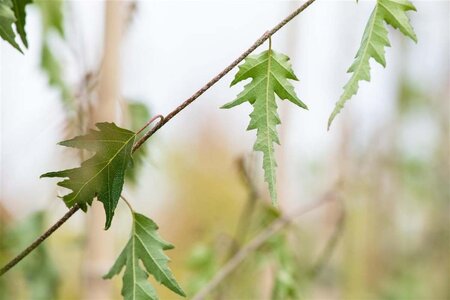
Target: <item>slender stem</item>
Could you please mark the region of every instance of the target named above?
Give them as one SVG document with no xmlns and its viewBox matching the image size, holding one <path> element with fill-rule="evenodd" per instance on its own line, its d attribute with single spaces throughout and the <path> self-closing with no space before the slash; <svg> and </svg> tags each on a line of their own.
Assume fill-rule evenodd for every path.
<svg viewBox="0 0 450 300">
<path fill-rule="evenodd" d="M 334 230 L 332 234 L 328 240 L 324 248 L 316 262 L 313 266 L 309 272 L 309 279 L 312 280 L 320 274 L 324 267 L 329 261 L 332 255 L 338 244 L 340 238 L 344 230 L 345 224 L 345 212 L 346 211 L 342 210 Z"/>
<path fill-rule="evenodd" d="M 163 126 L 168 122 L 175 116 L 185 108 L 193 102 L 228 73 L 250 54 L 252 52 L 283 27 L 295 17 L 298 15 L 308 7 L 317 0 L 308 0 L 306 2 L 280 22 L 274 27 L 271 30 L 267 31 L 258 39 L 244 52 L 236 59 L 217 75 L 214 77 L 201 88 L 190 97 L 172 111 L 166 116 L 139 140 L 136 143 L 134 147 L 137 149 L 150 137 Z"/>
<path fill-rule="evenodd" d="M 144 129 L 145 129 L 152 123 L 157 119 L 159 118 L 161 123 L 161 121 L 165 118 L 163 116 L 159 114 L 160 115 L 157 115 L 151 118 L 140 130 L 136 132 L 136 135 L 140 134 Z"/>
<path fill-rule="evenodd" d="M 142 146 L 143 143 L 181 111 L 193 102 L 228 73 L 258 47 L 308 7 L 317 0 L 307 0 L 304 4 L 294 11 L 275 26 L 271 30 L 267 31 L 258 39 L 244 52 L 235 60 L 190 97 L 172 111 L 166 116 L 161 119 L 156 125 L 134 144 L 133 148 L 133 152 Z M 0 277 L 24 258 L 45 240 L 49 236 L 75 213 L 80 207 L 76 204 L 56 223 L 32 244 L 16 257 L 14 258 L 0 270 Z"/>
<path fill-rule="evenodd" d="M 121 194 L 120 198 L 125 202 L 129 209 L 132 215 L 134 214 L 134 210 L 131 205 L 129 201 L 123 196 Z"/>
<path fill-rule="evenodd" d="M 10 262 L 0 269 L 0 276 L 1 276 L 13 267 L 24 258 L 29 254 L 54 232 L 63 224 L 74 214 L 78 211 L 80 207 L 76 203 L 66 214 L 51 227 L 43 234 L 39 237 L 29 246 L 13 259 Z"/>
<path fill-rule="evenodd" d="M 225 263 L 240 249 L 240 244 L 244 242 L 249 228 L 252 220 L 253 213 L 255 210 L 254 208 L 258 199 L 258 193 L 257 188 L 254 183 L 252 177 L 246 167 L 245 164 L 244 158 L 240 158 L 238 162 L 239 169 L 243 182 L 245 183 L 248 195 L 247 196 L 247 200 L 240 214 L 235 231 L 233 239 L 231 241 L 228 252 L 226 256 Z"/>
<path fill-rule="evenodd" d="M 205 285 L 197 294 L 192 297 L 192 300 L 203 300 L 210 293 L 234 271 L 251 253 L 257 250 L 262 246 L 274 235 L 291 223 L 295 219 L 311 211 L 336 198 L 333 191 L 327 193 L 320 199 L 302 208 L 294 214 L 289 217 L 281 217 L 276 220 L 253 239 L 230 259 L 216 274 L 210 282 Z"/>
</svg>

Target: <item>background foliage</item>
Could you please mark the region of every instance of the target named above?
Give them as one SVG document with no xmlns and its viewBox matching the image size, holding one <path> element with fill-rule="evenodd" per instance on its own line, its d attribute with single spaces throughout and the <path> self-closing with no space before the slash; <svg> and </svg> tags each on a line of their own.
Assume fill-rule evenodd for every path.
<svg viewBox="0 0 450 300">
<path fill-rule="evenodd" d="M 351 101 L 354 106 L 336 120 L 325 144 L 309 138 L 308 132 L 325 132 L 324 123 L 346 77 L 327 74 L 343 74 L 354 53 L 373 5 L 338 3 L 344 8 L 337 14 L 348 22 L 347 10 L 361 15 L 361 26 L 348 25 L 342 34 L 344 42 L 332 43 L 331 37 L 318 40 L 306 24 L 333 22 L 341 19 L 327 15 L 334 4 L 326 3 L 311 11 L 311 19 L 292 24 L 293 28 L 307 28 L 308 32 L 285 31 L 275 43 L 296 62 L 302 82 L 312 117 L 320 120 L 320 126 L 294 112 L 291 117 L 286 106 L 280 105 L 281 115 L 287 117 L 279 131 L 284 148 L 278 148 L 280 207 L 285 212 L 314 199 L 338 177 L 342 180 L 341 201 L 316 211 L 273 238 L 247 260 L 212 294 L 211 298 L 336 299 L 449 299 L 449 272 L 441 266 L 448 262 L 449 234 L 449 165 L 448 64 L 448 39 L 440 31 L 438 39 L 426 38 L 430 28 L 450 28 L 434 23 L 441 19 L 448 25 L 448 17 L 436 14 L 448 8 L 448 4 L 416 3 L 423 15 L 414 16 L 414 26 L 422 43 L 416 46 L 410 45 L 392 31 L 391 42 L 395 46 L 387 51 L 388 68 L 381 73 L 374 67 L 371 85 L 361 85 L 359 100 Z M 238 93 L 225 87 L 232 77 L 203 100 L 151 141 L 150 155 L 141 157 L 140 183 L 124 187 L 135 206 L 156 221 L 163 237 L 177 245 L 170 253 L 170 267 L 189 296 L 207 283 L 233 253 L 263 229 L 278 214 L 267 206 L 269 199 L 262 184 L 261 157 L 248 155 L 255 135 L 243 133 L 249 110 L 226 112 L 213 110 Z M 99 60 L 89 56 L 98 45 L 93 42 L 81 56 L 92 61 L 87 70 L 74 69 L 70 62 L 80 67 L 81 61 L 68 59 L 75 26 L 61 16 L 76 14 L 77 6 L 70 2 L 66 7 L 55 3 L 55 21 L 42 21 L 42 37 L 34 43 L 29 33 L 29 54 L 37 57 L 31 67 L 40 74 L 21 78 L 33 92 L 32 82 L 36 77 L 43 87 L 50 81 L 53 102 L 46 102 L 45 93 L 36 93 L 34 98 L 22 97 L 34 115 L 43 115 L 43 121 L 35 122 L 22 104 L 20 127 L 4 115 L 17 115 L 9 102 L 22 95 L 14 74 L 29 74 L 9 48 L 2 46 L 2 70 L 5 95 L 18 95 L 1 99 L 6 102 L 2 112 L 4 140 L 2 159 L 5 163 L 2 173 L 0 262 L 4 262 L 64 212 L 64 206 L 56 203 L 54 185 L 49 185 L 47 192 L 35 188 L 27 181 L 50 169 L 74 166 L 80 160 L 53 150 L 57 141 L 73 135 L 79 90 L 88 90 L 95 80 Z M 181 49 L 162 38 L 184 30 L 178 26 L 172 31 L 169 23 L 161 38 L 156 32 L 161 27 L 143 26 L 143 19 L 158 20 L 156 15 L 166 15 L 155 6 L 138 5 L 135 20 L 126 33 L 139 38 L 124 40 L 124 99 L 138 99 L 142 80 L 150 86 L 143 101 L 156 112 L 166 110 L 166 106 L 176 103 L 221 66 L 235 44 L 225 32 L 233 32 L 218 12 L 222 7 L 203 3 L 201 7 L 207 12 L 199 28 L 191 27 L 191 40 L 204 41 L 205 52 L 184 42 L 182 50 L 192 58 L 184 64 L 169 49 Z M 78 218 L 58 232 L 15 271 L 0 280 L 0 293 L 18 299 L 81 299 L 83 283 L 81 268 L 85 243 L 82 219 Z M 43 150 L 50 158 L 31 163 L 25 155 L 13 156 L 14 152 L 29 148 L 9 136 L 12 127 L 18 137 L 30 127 L 40 134 L 46 128 L 52 133 L 42 139 L 28 139 L 39 158 L 39 145 L 53 145 Z M 239 10 L 257 15 L 239 18 L 239 28 L 265 29 L 271 20 L 263 18 L 270 12 L 277 20 L 276 9 L 263 5 L 253 10 L 239 3 Z M 115 238 L 114 251 L 118 254 L 129 237 L 129 220 L 125 206 L 120 205 L 110 233 Z M 211 33 L 207 27 L 209 14 L 214 17 L 214 24 L 224 25 L 220 55 L 209 55 L 214 46 L 207 43 L 219 28 L 212 26 Z M 52 18 L 30 7 L 31 23 Z M 31 201 L 41 204 L 49 214 L 31 213 Z M 144 113 L 144 109 L 126 105 L 122 115 Z M 173 299 L 176 295 L 155 285 L 162 299 Z M 239 35 L 244 45 L 258 34 L 248 31 Z M 46 114 L 33 110 L 31 100 L 48 110 Z M 116 298 L 120 295 L 121 279 L 113 280 Z M 155 81 L 156 76 L 171 75 L 168 88 L 162 80 Z M 384 110 L 372 105 L 374 98 L 390 108 Z M 29 175 L 15 175 L 22 162 Z M 151 38 L 144 42 L 139 32 L 143 27 Z M 287 40 L 305 40 L 299 49 Z M 342 229 L 337 230 L 342 211 L 346 211 Z M 337 62 L 326 70 L 320 62 Z M 251 213 L 241 222 L 241 216 L 249 206 Z M 8 192 L 7 187 L 16 187 L 15 181 L 23 188 Z M 432 56 L 429 49 L 447 49 Z M 138 69 L 145 69 L 149 77 L 138 75 Z M 174 15 L 182 23 L 191 24 L 180 15 Z M 243 166 L 238 162 L 243 160 L 248 179 L 242 175 Z M 135 128 L 131 123 L 124 118 L 125 128 Z M 334 90 L 332 97 L 319 92 Z M 37 269 L 42 276 L 30 279 Z M 187 11 L 181 3 L 176 11 Z M 59 2 L 42 0 L 42 5 Z M 242 48 L 236 39 L 236 52 Z M 320 105 L 327 102 L 328 106 L 322 110 Z M 326 256 L 329 244 L 333 250 Z M 193 59 L 196 51 L 201 59 Z M 149 56 L 138 55 L 142 50 Z"/>
</svg>

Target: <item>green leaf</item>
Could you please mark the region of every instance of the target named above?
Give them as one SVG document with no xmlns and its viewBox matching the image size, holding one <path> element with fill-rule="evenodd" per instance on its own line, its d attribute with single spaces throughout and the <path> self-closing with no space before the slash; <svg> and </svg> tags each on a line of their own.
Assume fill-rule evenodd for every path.
<svg viewBox="0 0 450 300">
<path fill-rule="evenodd" d="M 69 169 L 61 171 L 45 173 L 40 177 L 58 177 L 69 178 L 57 184 L 73 191 L 62 198 L 69 208 L 78 203 L 85 212 L 87 209 L 87 204 L 91 205 L 94 197 L 103 203 L 106 215 L 106 220 L 105 229 L 109 228 L 123 187 L 125 171 L 130 162 L 132 148 L 135 138 L 135 133 L 131 131 L 118 127 L 113 123 L 97 123 L 96 125 L 99 131 L 91 130 L 87 135 L 75 137 L 73 139 L 61 142 L 60 145 L 91 151 L 96 153 L 91 158 L 83 162 L 79 168 Z"/>
<path fill-rule="evenodd" d="M 43 19 L 43 26 L 44 34 L 50 31 L 54 30 L 62 37 L 64 37 L 64 27 L 63 4 L 63 0 L 54 0 L 50 1 L 46 0 L 35 0 L 35 2 L 39 8 Z"/>
<path fill-rule="evenodd" d="M 252 104 L 254 109 L 250 116 L 251 120 L 247 130 L 257 129 L 257 138 L 254 146 L 254 150 L 263 152 L 263 167 L 265 174 L 265 180 L 268 184 L 270 194 L 274 205 L 277 203 L 276 182 L 276 164 L 274 152 L 274 143 L 280 144 L 276 128 L 277 125 L 281 123 L 277 111 L 277 104 L 275 100 L 275 94 L 281 99 L 286 99 L 298 106 L 302 108 L 307 109 L 306 105 L 299 99 L 295 93 L 294 88 L 288 80 L 298 80 L 293 71 L 288 56 L 269 50 L 261 53 L 262 54 L 248 56 L 243 64 L 239 66 L 239 70 L 230 86 L 232 86 L 241 81 L 252 78 L 251 82 L 245 86 L 243 91 L 239 94 L 235 100 L 224 105 L 222 108 L 230 108 L 248 101 Z"/>
<path fill-rule="evenodd" d="M 0 0 L 0 35 L 3 39 L 9 43 L 15 48 L 22 53 L 23 53 L 19 46 L 15 40 L 15 34 L 12 28 L 13 23 L 16 22 L 16 18 L 14 14 L 13 7 L 11 0 Z"/>
<path fill-rule="evenodd" d="M 13 7 L 14 13 L 16 20 L 15 25 L 21 39 L 26 48 L 28 48 L 28 43 L 26 34 L 25 30 L 26 18 L 26 11 L 25 9 L 26 5 L 32 3 L 32 0 L 12 0 L 13 2 Z"/>
<path fill-rule="evenodd" d="M 158 226 L 150 219 L 141 214 L 133 212 L 133 225 L 130 239 L 125 247 L 110 270 L 103 278 L 110 279 L 121 272 L 122 269 L 125 265 L 125 271 L 123 275 L 123 281 L 122 294 L 126 300 L 130 299 L 149 300 L 158 299 L 156 292 L 151 284 L 146 280 L 151 273 L 157 281 L 161 283 L 174 292 L 182 296 L 186 295 L 176 281 L 171 271 L 168 266 L 169 259 L 162 251 L 172 249 L 174 246 L 161 239 L 157 232 Z M 140 262 L 144 265 L 142 268 Z"/>
<path fill-rule="evenodd" d="M 40 65 L 43 70 L 47 73 L 49 85 L 55 88 L 60 91 L 63 102 L 68 108 L 72 103 L 69 101 L 71 97 L 69 88 L 64 80 L 61 63 L 55 56 L 48 43 L 46 40 L 44 40 L 41 51 L 41 60 Z"/>
<path fill-rule="evenodd" d="M 385 56 L 385 52 L 384 48 L 390 46 L 387 29 L 384 22 L 399 30 L 406 36 L 417 42 L 417 38 L 407 16 L 406 12 L 412 10 L 417 11 L 412 3 L 406 0 L 378 0 L 374 9 L 368 21 L 362 38 L 360 47 L 356 55 L 353 63 L 347 72 L 353 73 L 350 79 L 344 87 L 344 91 L 339 100 L 336 104 L 334 109 L 328 120 L 328 130 L 332 122 L 336 116 L 341 110 L 349 99 L 356 94 L 359 88 L 359 81 L 363 80 L 370 81 L 370 66 L 369 61 L 371 57 L 384 67 L 386 66 Z"/>
<path fill-rule="evenodd" d="M 49 85 L 55 88 L 60 92 L 61 98 L 66 109 L 74 109 L 74 104 L 72 100 L 70 88 L 64 78 L 63 65 L 60 58 L 56 55 L 51 46 L 51 36 L 55 33 L 62 39 L 64 39 L 64 26 L 63 1 L 59 0 L 54 0 L 50 1 L 46 0 L 35 0 L 35 2 L 40 11 L 43 25 L 43 40 L 41 50 L 41 57 L 40 66 L 48 77 Z"/>
</svg>

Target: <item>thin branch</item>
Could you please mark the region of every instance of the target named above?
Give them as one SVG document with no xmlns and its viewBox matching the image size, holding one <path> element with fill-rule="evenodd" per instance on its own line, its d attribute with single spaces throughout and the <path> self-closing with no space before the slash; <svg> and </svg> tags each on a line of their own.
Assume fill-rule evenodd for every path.
<svg viewBox="0 0 450 300">
<path fill-rule="evenodd" d="M 302 208 L 289 217 L 280 217 L 253 239 L 230 259 L 216 274 L 211 281 L 204 286 L 197 294 L 193 296 L 192 300 L 203 300 L 210 293 L 234 271 L 251 253 L 256 251 L 262 246 L 274 235 L 291 223 L 296 218 L 316 209 L 332 200 L 336 199 L 334 191 L 332 191 L 325 194 L 321 199 L 310 204 Z"/>
<path fill-rule="evenodd" d="M 193 102 L 228 73 L 258 47 L 308 7 L 317 0 L 307 0 L 304 4 L 294 11 L 269 31 L 265 32 L 258 40 L 222 71 L 208 82 L 190 97 L 168 114 L 140 139 L 137 141 L 133 147 L 133 152 L 139 148 L 157 131 L 167 123 L 175 116 Z M 0 270 L 0 276 L 1 276 L 19 262 L 31 252 L 76 212 L 80 208 L 76 203 L 63 217 L 26 249 L 1 269 Z"/>
<path fill-rule="evenodd" d="M 245 166 L 245 161 L 243 157 L 238 160 L 238 165 L 239 169 L 242 179 L 246 185 L 248 195 L 247 200 L 240 214 L 233 238 L 232 239 L 229 247 L 228 252 L 225 258 L 225 262 L 229 260 L 239 249 L 240 247 L 239 243 L 244 242 L 250 225 L 256 203 L 258 199 L 258 194 L 257 189 L 249 172 Z"/>
<path fill-rule="evenodd" d="M 134 214 L 134 210 L 131 205 L 129 201 L 122 195 L 119 197 L 125 202 L 129 209 L 132 215 Z"/>
<path fill-rule="evenodd" d="M 7 264 L 0 269 L 0 276 L 1 276 L 13 267 L 24 258 L 29 254 L 54 232 L 71 217 L 74 213 L 78 211 L 80 207 L 76 203 L 66 214 L 51 227 L 43 234 L 38 238 L 28 247 L 24 250 Z"/>
<path fill-rule="evenodd" d="M 136 148 L 138 148 L 150 137 L 163 126 L 168 122 L 175 116 L 185 108 L 193 102 L 228 73 L 242 61 L 251 53 L 257 48 L 294 18 L 298 15 L 314 2 L 317 0 L 308 0 L 301 6 L 289 15 L 274 27 L 270 30 L 266 32 L 251 46 L 229 65 L 222 71 L 208 82 L 201 88 L 190 97 L 172 111 L 160 122 L 155 126 L 140 139 L 135 145 Z"/>
<path fill-rule="evenodd" d="M 328 240 L 318 259 L 309 272 L 309 279 L 312 280 L 316 278 L 320 274 L 324 267 L 329 261 L 336 248 L 344 230 L 345 226 L 345 221 L 346 215 L 345 210 L 342 210 L 334 230 L 332 234 Z"/>
<path fill-rule="evenodd" d="M 140 134 L 143 130 L 144 130 L 152 123 L 157 119 L 159 118 L 161 123 L 161 121 L 165 118 L 163 116 L 159 114 L 160 115 L 156 115 L 149 120 L 140 130 L 136 132 L 136 135 Z"/>
</svg>

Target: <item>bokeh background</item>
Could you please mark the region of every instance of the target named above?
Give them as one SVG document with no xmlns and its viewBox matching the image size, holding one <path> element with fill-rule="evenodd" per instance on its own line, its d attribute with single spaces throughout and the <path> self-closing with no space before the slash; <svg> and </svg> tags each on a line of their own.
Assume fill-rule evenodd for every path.
<svg viewBox="0 0 450 300">
<path fill-rule="evenodd" d="M 418 11 L 409 14 L 419 42 L 415 44 L 390 27 L 389 36 L 392 47 L 386 49 L 387 68 L 372 62 L 372 80 L 361 83 L 358 95 L 352 98 L 327 132 L 326 123 L 348 77 L 346 73 L 356 52 L 374 1 L 317 1 L 272 38 L 273 48 L 288 55 L 300 80 L 294 83 L 298 96 L 310 107 L 308 112 L 283 101 L 279 106 L 282 124 L 279 128 L 282 147 L 277 147 L 279 211 L 270 208 L 261 170 L 261 157 L 252 153 L 255 131 L 245 132 L 252 106 L 245 104 L 231 110 L 218 109 L 242 90 L 242 85 L 229 88 L 235 69 L 149 139 L 136 169 L 123 191 L 136 210 L 157 221 L 162 236 L 176 246 L 169 253 L 173 273 L 191 297 L 209 282 L 232 255 L 279 216 L 296 210 L 331 193 L 336 200 L 315 209 L 272 237 L 208 295 L 212 299 L 450 299 L 450 100 L 450 3 L 446 1 L 413 1 Z M 302 3 L 295 1 L 38 1 L 27 7 L 28 50 L 23 54 L 1 42 L 1 129 L 0 262 L 5 262 L 63 215 L 67 209 L 57 196 L 67 192 L 55 186 L 56 180 L 38 179 L 41 173 L 77 165 L 83 155 L 55 144 L 83 132 L 97 121 L 112 120 L 124 127 L 138 129 L 151 115 L 167 114 L 231 62 L 267 30 Z M 0 280 L 1 299 L 120 299 L 121 279 L 101 280 L 128 239 L 130 220 L 126 205 L 120 203 L 111 230 L 104 232 L 101 206 L 74 216 L 38 250 Z M 161 299 L 182 299 L 156 284 Z M 265 51 L 267 43 L 255 51 Z"/>
</svg>

